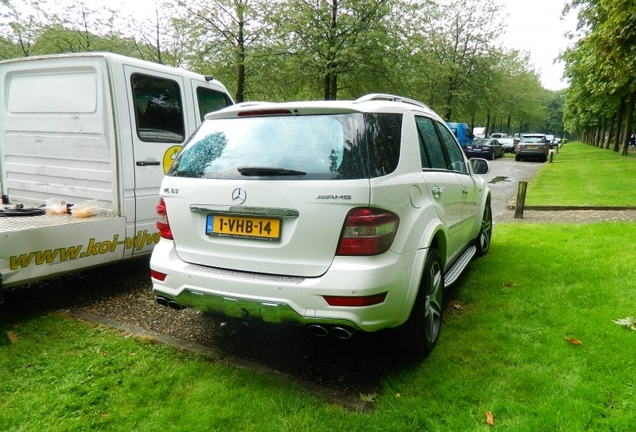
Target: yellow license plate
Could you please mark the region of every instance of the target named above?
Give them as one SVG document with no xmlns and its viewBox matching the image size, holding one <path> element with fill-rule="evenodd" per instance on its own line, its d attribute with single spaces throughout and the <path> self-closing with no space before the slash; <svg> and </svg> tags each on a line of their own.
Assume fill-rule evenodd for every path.
<svg viewBox="0 0 636 432">
<path fill-rule="evenodd" d="M 215 214 L 207 216 L 206 225 L 206 234 L 215 236 L 236 237 L 257 239 L 272 240 L 280 238 L 280 227 L 281 221 L 278 219 L 232 216 Z"/>
<path fill-rule="evenodd" d="M 539 147 L 536 145 L 530 145 L 526 147 L 528 147 L 528 149 L 536 149 Z"/>
</svg>

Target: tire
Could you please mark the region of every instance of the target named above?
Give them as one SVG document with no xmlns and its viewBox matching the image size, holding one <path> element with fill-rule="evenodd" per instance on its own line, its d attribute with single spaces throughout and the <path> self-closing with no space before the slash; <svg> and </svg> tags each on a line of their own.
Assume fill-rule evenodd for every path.
<svg viewBox="0 0 636 432">
<path fill-rule="evenodd" d="M 491 242 L 493 225 L 492 220 L 492 216 L 491 203 L 489 199 L 485 206 L 481 224 L 480 232 L 475 240 L 476 252 L 476 257 L 481 257 L 485 255 L 489 252 Z"/>
<path fill-rule="evenodd" d="M 408 320 L 399 328 L 402 345 L 408 353 L 420 358 L 424 357 L 431 352 L 437 342 L 441 330 L 443 307 L 444 272 L 440 255 L 436 249 L 431 248 L 426 259 L 417 296 Z"/>
<path fill-rule="evenodd" d="M 493 152 L 491 156 L 490 160 L 495 160 L 496 156 L 494 152 Z"/>
<path fill-rule="evenodd" d="M 521 161 L 521 159 L 519 155 L 517 153 L 515 156 L 515 161 Z"/>
</svg>

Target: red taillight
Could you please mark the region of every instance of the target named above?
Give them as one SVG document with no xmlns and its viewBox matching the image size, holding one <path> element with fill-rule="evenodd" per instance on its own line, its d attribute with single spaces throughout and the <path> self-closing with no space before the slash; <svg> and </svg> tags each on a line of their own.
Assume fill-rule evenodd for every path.
<svg viewBox="0 0 636 432">
<path fill-rule="evenodd" d="M 161 237 L 167 239 L 172 240 L 173 238 L 168 219 L 166 207 L 164 199 L 161 197 L 156 209 L 158 216 L 158 220 L 156 223 L 157 228 L 159 231 Z"/>
<path fill-rule="evenodd" d="M 391 246 L 396 235 L 399 223 L 399 219 L 396 214 L 384 210 L 373 208 L 358 208 L 350 211 L 345 222 L 336 254 L 348 256 L 364 256 L 377 255 L 386 252 Z"/>
<path fill-rule="evenodd" d="M 388 292 L 378 294 L 369 296 L 358 297 L 344 296 L 322 296 L 327 302 L 330 306 L 338 306 L 357 307 L 368 306 L 378 304 L 384 302 Z"/>
<path fill-rule="evenodd" d="M 167 275 L 151 269 L 150 272 L 151 278 L 156 279 L 160 281 L 164 281 Z"/>
</svg>

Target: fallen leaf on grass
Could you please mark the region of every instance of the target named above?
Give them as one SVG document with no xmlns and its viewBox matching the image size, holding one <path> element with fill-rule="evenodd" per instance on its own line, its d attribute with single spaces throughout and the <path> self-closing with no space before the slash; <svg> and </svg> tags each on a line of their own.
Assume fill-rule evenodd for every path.
<svg viewBox="0 0 636 432">
<path fill-rule="evenodd" d="M 6 332 L 6 333 L 9 339 L 12 343 L 17 343 L 19 340 L 19 336 L 13 332 L 9 331 Z"/>
<path fill-rule="evenodd" d="M 377 395 L 376 393 L 366 394 L 360 393 L 359 396 L 362 401 L 367 402 L 375 402 L 376 400 Z"/>
<path fill-rule="evenodd" d="M 462 306 L 459 304 L 453 304 L 453 307 L 457 310 L 462 310 L 464 309 L 463 306 Z"/>
<path fill-rule="evenodd" d="M 14 329 L 18 329 L 21 325 L 20 323 L 17 323 L 12 325 Z"/>
<path fill-rule="evenodd" d="M 513 287 L 517 286 L 517 283 L 505 283 L 504 286 L 509 287 Z"/>
<path fill-rule="evenodd" d="M 491 426 L 494 426 L 494 418 L 491 412 L 489 411 L 485 411 L 486 419 L 486 423 Z"/>
<path fill-rule="evenodd" d="M 632 330 L 636 330 L 636 318 L 631 317 L 627 317 L 623 319 L 612 320 L 614 321 L 613 322 L 619 325 L 627 327 Z"/>
<path fill-rule="evenodd" d="M 401 394 L 400 393 L 396 393 L 395 397 L 398 398 L 402 397 L 401 396 Z"/>
<path fill-rule="evenodd" d="M 582 343 L 581 341 L 575 338 L 567 338 L 566 336 L 565 340 L 572 344 L 577 345 L 581 345 Z"/>
</svg>

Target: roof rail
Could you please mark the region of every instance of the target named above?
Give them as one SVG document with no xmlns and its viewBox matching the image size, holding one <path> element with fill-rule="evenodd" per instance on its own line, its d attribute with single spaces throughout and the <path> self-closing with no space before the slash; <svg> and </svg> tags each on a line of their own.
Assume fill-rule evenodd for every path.
<svg viewBox="0 0 636 432">
<path fill-rule="evenodd" d="M 361 97 L 355 100 L 355 103 L 377 100 L 382 100 L 396 102 L 406 103 L 410 104 L 427 109 L 432 111 L 430 107 L 418 101 L 411 99 L 395 95 L 379 93 L 373 93 Z"/>
</svg>

